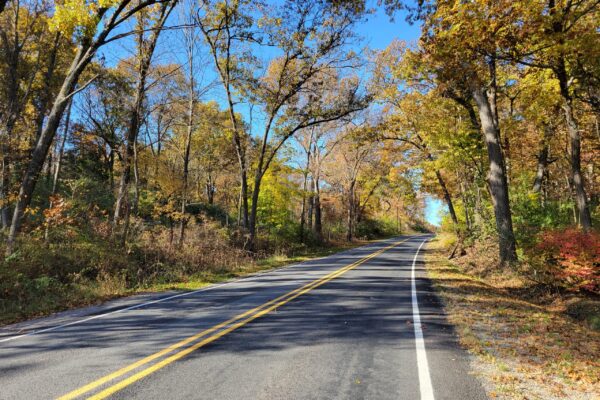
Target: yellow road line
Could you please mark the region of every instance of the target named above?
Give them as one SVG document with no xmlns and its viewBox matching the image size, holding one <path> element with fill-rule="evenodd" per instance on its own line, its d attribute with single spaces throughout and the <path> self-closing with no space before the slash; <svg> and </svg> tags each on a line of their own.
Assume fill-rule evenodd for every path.
<svg viewBox="0 0 600 400">
<path fill-rule="evenodd" d="M 286 297 L 313 285 L 326 278 L 339 272 L 341 270 L 336 270 L 303 286 L 286 293 L 278 297 L 245 312 L 237 315 L 228 320 L 220 323 L 199 333 L 174 344 L 160 351 L 98 379 L 90 383 L 60 397 L 56 400 L 71 400 L 100 386 L 133 370 L 173 351 L 215 331 L 243 318 Z"/>
<path fill-rule="evenodd" d="M 370 254 L 362 259 L 330 273 L 309 283 L 243 313 L 172 345 L 162 350 L 81 387 L 58 398 L 58 400 L 73 399 L 158 358 L 168 354 L 175 350 L 193 342 L 230 324 L 235 323 L 223 330 L 127 378 L 91 397 L 88 399 L 103 399 L 150 374 L 200 348 L 270 312 L 294 299 L 358 266 L 366 261 L 407 240 L 405 239 Z"/>
</svg>

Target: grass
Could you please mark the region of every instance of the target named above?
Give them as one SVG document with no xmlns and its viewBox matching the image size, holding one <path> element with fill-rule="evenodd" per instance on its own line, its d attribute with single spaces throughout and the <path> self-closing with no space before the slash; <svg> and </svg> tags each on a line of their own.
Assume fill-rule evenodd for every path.
<svg viewBox="0 0 600 400">
<path fill-rule="evenodd" d="M 278 254 L 270 256 L 242 266 L 233 270 L 209 270 L 194 274 L 184 281 L 173 282 L 169 283 L 157 283 L 149 285 L 137 291 L 193 290 L 200 288 L 204 286 L 229 280 L 260 272 L 279 268 L 284 266 L 330 255 L 366 244 L 368 242 L 356 241 L 351 243 L 337 243 L 329 247 L 325 247 L 307 248 L 300 252 L 293 255 Z"/>
<path fill-rule="evenodd" d="M 473 369 L 481 378 L 489 398 L 512 399 L 600 399 L 600 333 L 587 324 L 569 317 L 563 307 L 559 307 L 560 299 L 536 301 L 535 289 L 513 272 L 505 270 L 494 273 L 483 273 L 479 258 L 489 257 L 489 254 L 471 254 L 458 261 L 448 261 L 446 244 L 452 241 L 443 236 L 430 243 L 427 258 L 427 271 L 443 300 L 451 323 L 455 324 L 462 345 L 474 355 Z"/>
</svg>

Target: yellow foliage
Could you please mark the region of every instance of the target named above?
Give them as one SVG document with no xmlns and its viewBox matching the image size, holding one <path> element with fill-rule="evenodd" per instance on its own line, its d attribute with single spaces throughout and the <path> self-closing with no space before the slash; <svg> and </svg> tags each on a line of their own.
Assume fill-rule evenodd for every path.
<svg viewBox="0 0 600 400">
<path fill-rule="evenodd" d="M 77 0 L 65 0 L 60 4 L 56 5 L 55 13 L 50 22 L 50 29 L 55 32 L 59 31 L 67 35 L 72 35 L 76 30 L 80 28 L 85 31 L 92 30 L 99 21 L 98 12 L 101 9 L 107 9 L 116 5 L 120 0 L 99 0 L 95 1 Z"/>
</svg>

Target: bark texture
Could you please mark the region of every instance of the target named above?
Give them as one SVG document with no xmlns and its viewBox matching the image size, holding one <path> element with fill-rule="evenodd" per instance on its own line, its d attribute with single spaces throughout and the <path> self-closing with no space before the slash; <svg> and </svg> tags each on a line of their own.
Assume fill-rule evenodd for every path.
<svg viewBox="0 0 600 400">
<path fill-rule="evenodd" d="M 517 261 L 516 248 L 516 243 L 513 229 L 512 218 L 510 207 L 508 186 L 503 154 L 500 144 L 500 139 L 499 130 L 485 89 L 479 87 L 475 87 L 472 92 L 473 98 L 477 106 L 479 113 L 480 123 L 486 146 L 489 160 L 489 169 L 487 178 L 491 197 L 495 215 L 496 227 L 499 238 L 499 250 L 500 262 L 503 264 Z"/>
</svg>

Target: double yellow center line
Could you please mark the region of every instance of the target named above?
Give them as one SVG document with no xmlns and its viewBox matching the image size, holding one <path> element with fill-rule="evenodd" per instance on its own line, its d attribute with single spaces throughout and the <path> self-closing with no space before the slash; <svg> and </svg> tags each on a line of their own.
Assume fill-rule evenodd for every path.
<svg viewBox="0 0 600 400">
<path fill-rule="evenodd" d="M 104 399 L 124 388 L 162 368 L 182 358 L 200 348 L 257 319 L 300 296 L 357 267 L 367 261 L 404 242 L 409 239 L 404 239 L 379 250 L 353 263 L 341 268 L 298 288 L 247 311 L 237 315 L 230 319 L 198 333 L 116 371 L 68 393 L 58 398 L 58 400 L 65 400 L 74 399 L 87 393 L 107 383 L 189 344 L 194 344 L 181 350 L 158 362 L 126 378 L 88 398 L 89 399 Z"/>
</svg>

